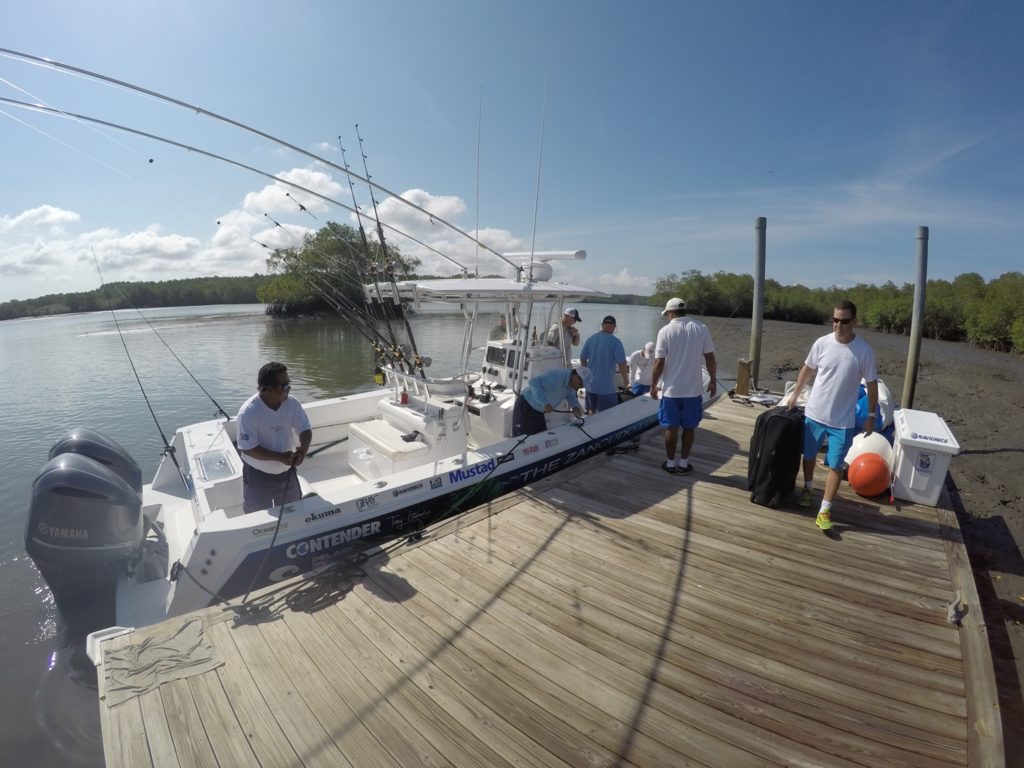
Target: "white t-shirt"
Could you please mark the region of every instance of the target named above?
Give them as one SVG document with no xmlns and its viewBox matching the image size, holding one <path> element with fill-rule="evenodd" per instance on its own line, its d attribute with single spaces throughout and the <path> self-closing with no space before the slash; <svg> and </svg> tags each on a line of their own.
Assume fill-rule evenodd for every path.
<svg viewBox="0 0 1024 768">
<path fill-rule="evenodd" d="M 702 370 L 705 362 L 704 355 L 715 352 L 709 331 L 703 323 L 684 316 L 674 318 L 658 332 L 655 348 L 654 358 L 664 358 L 664 367 L 661 379 L 662 385 L 662 396 L 675 398 L 702 396 L 704 389 Z"/>
<path fill-rule="evenodd" d="M 644 357 L 642 349 L 636 351 L 631 354 L 628 361 L 630 373 L 630 384 L 635 383 L 648 386 L 651 384 L 653 363 L 654 359 L 653 355 L 649 357 Z"/>
<path fill-rule="evenodd" d="M 805 407 L 805 416 L 826 426 L 836 428 L 853 428 L 856 424 L 855 414 L 861 379 L 870 382 L 877 380 L 875 356 L 869 344 L 857 335 L 847 345 L 837 341 L 833 332 L 814 341 L 804 364 L 817 373 Z"/>
<path fill-rule="evenodd" d="M 546 335 L 545 341 L 546 345 L 558 348 L 563 352 L 564 366 L 569 367 L 571 363 L 572 354 L 571 349 L 573 342 L 573 335 L 570 329 L 573 326 L 567 327 L 563 326 L 561 322 L 555 322 L 549 329 Z"/>
<path fill-rule="evenodd" d="M 285 399 L 277 410 L 270 409 L 262 400 L 257 392 L 242 405 L 237 416 L 237 444 L 243 461 L 255 468 L 270 474 L 281 474 L 290 468 L 282 462 L 256 459 L 242 452 L 260 446 L 270 451 L 283 452 L 296 449 L 299 445 L 299 434 L 311 428 L 307 415 L 299 402 L 292 395 Z"/>
</svg>

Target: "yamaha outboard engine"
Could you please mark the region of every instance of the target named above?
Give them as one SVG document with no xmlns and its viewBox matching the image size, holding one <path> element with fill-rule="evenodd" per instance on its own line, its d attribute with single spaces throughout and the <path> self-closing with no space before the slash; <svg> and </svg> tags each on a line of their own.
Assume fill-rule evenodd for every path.
<svg viewBox="0 0 1024 768">
<path fill-rule="evenodd" d="M 81 429 L 69 433 L 51 449 L 49 461 L 35 478 L 25 538 L 26 549 L 50 587 L 58 606 L 66 605 L 85 594 L 111 588 L 119 575 L 139 559 L 145 533 L 141 496 L 141 470 L 121 446 L 96 431 Z"/>
</svg>

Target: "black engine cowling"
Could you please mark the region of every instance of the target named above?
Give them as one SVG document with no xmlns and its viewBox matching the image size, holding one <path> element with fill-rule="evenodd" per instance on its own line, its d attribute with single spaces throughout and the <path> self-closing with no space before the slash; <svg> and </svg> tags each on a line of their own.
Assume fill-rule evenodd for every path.
<svg viewBox="0 0 1024 768">
<path fill-rule="evenodd" d="M 115 442 L 92 430 L 75 430 L 51 448 L 51 458 L 35 478 L 25 537 L 26 550 L 39 568 L 59 604 L 84 593 L 110 587 L 119 575 L 139 558 L 145 533 L 141 494 L 141 473 L 135 461 Z"/>
<path fill-rule="evenodd" d="M 98 461 L 123 479 L 141 496 L 142 477 L 140 468 L 124 448 L 116 442 L 96 430 L 85 428 L 77 428 L 68 432 L 50 448 L 49 459 L 64 453 L 79 453 Z"/>
</svg>

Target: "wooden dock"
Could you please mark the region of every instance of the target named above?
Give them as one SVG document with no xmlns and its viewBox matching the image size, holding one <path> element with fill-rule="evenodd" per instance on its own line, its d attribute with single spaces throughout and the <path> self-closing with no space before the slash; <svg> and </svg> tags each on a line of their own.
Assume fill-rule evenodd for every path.
<svg viewBox="0 0 1024 768">
<path fill-rule="evenodd" d="M 601 456 L 439 527 L 418 545 L 396 550 L 367 564 L 365 575 L 319 610 L 283 607 L 264 619 L 237 623 L 232 613 L 216 607 L 200 612 L 206 639 L 225 664 L 214 671 L 172 682 L 111 707 L 100 701 L 105 756 L 108 766 L 526 766 L 918 766 L 1004 766 L 1001 725 L 985 628 L 957 524 L 946 497 L 939 508 L 861 501 L 845 484 L 833 513 L 837 536 L 828 539 L 813 524 L 813 509 L 754 507 L 746 490 L 747 448 L 757 410 L 726 400 L 713 407 L 697 436 L 691 475 L 671 476 L 660 470 L 662 435 L 651 432 L 636 453 Z M 107 650 L 159 635 L 195 614 L 103 642 Z M 946 609 L 959 590 L 967 609 L 960 628 L 949 622 Z"/>
</svg>

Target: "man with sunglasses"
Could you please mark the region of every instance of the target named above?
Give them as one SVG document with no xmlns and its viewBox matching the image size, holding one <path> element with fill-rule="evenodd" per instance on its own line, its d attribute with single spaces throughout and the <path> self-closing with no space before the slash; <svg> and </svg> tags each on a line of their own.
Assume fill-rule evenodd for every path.
<svg viewBox="0 0 1024 768">
<path fill-rule="evenodd" d="M 856 322 L 856 305 L 845 298 L 835 306 L 832 315 L 833 332 L 818 339 L 813 344 L 799 373 L 789 406 L 790 410 L 794 409 L 800 392 L 813 376 L 815 380 L 805 407 L 803 458 L 804 487 L 798 499 L 799 507 L 809 507 L 817 453 L 824 440 L 828 436 L 827 475 L 822 503 L 815 524 L 825 532 L 832 528 L 831 507 L 842 480 L 843 461 L 856 433 L 856 408 L 861 380 L 866 382 L 869 415 L 865 424 L 865 434 L 873 432 L 878 396 L 877 372 L 874 352 L 868 343 L 854 333 Z"/>
<path fill-rule="evenodd" d="M 243 511 L 247 513 L 270 508 L 301 499 L 301 492 L 294 468 L 301 464 L 307 453 L 312 439 L 312 432 L 309 420 L 301 404 L 289 395 L 291 387 L 286 366 L 277 362 L 270 362 L 261 367 L 258 374 L 258 391 L 243 404 L 237 415 L 237 446 L 243 462 Z"/>
</svg>

